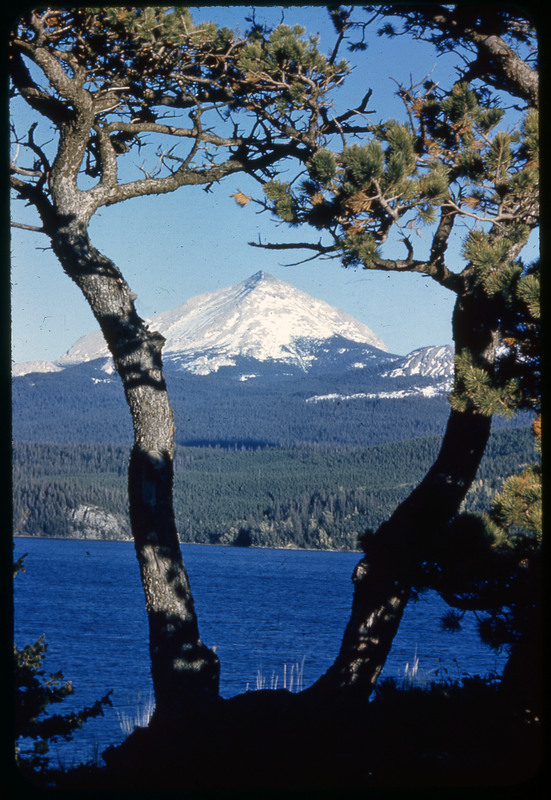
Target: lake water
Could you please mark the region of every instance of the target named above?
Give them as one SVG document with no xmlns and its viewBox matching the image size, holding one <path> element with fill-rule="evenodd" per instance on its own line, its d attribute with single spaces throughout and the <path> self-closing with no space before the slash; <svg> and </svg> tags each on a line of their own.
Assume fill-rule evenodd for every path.
<svg viewBox="0 0 551 800">
<path fill-rule="evenodd" d="M 113 708 L 107 708 L 103 717 L 87 722 L 70 743 L 62 743 L 51 751 L 54 762 L 69 765 L 97 757 L 106 746 L 123 740 L 124 718 L 135 719 L 140 709 L 151 700 L 147 623 L 137 563 L 133 543 L 19 538 L 15 540 L 14 559 L 26 553 L 25 572 L 15 579 L 15 641 L 19 648 L 45 634 L 47 645 L 46 672 L 63 671 L 64 679 L 73 683 L 75 693 L 54 709 L 58 713 L 87 706 L 113 688 Z M 209 646 L 215 645 L 221 661 L 221 693 L 225 698 L 255 687 L 260 679 L 268 686 L 277 678 L 279 689 L 299 672 L 295 664 L 301 665 L 303 687 L 310 685 L 334 662 L 351 606 L 352 590 L 351 575 L 360 555 L 353 553 L 256 549 L 185 545 L 181 546 L 193 591 L 202 640 Z M 418 658 L 419 675 L 458 677 L 465 674 L 485 674 L 502 669 L 505 661 L 479 642 L 474 619 L 467 620 L 461 633 L 442 632 L 438 620 L 447 607 L 437 594 L 427 593 L 416 603 L 409 604 L 382 677 L 402 677 Z"/>
</svg>

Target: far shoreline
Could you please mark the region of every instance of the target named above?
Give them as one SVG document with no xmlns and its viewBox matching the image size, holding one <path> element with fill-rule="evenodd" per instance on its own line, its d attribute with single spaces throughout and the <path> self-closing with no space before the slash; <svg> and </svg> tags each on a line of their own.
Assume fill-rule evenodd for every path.
<svg viewBox="0 0 551 800">
<path fill-rule="evenodd" d="M 273 547 L 258 545 L 253 545 L 247 546 L 215 543 L 209 542 L 184 542 L 180 540 L 178 544 L 187 546 L 208 547 L 224 547 L 229 549 L 256 550 L 293 551 L 312 552 L 350 553 L 359 555 L 363 552 L 359 549 L 354 550 L 334 548 L 307 548 L 293 545 L 289 545 L 282 547 Z M 106 539 L 71 536 L 72 537 L 50 536 L 34 536 L 26 534 L 13 534 L 13 539 L 65 541 L 73 541 L 96 542 L 109 543 L 114 542 L 118 543 L 133 544 L 133 538 L 125 539 L 118 538 Z"/>
</svg>

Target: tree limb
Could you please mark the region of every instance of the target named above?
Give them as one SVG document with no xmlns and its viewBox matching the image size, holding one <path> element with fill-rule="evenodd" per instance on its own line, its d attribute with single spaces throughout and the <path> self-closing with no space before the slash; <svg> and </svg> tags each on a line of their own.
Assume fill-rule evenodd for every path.
<svg viewBox="0 0 551 800">
<path fill-rule="evenodd" d="M 446 288 L 456 293 L 462 289 L 463 283 L 460 275 L 452 272 L 442 264 L 424 260 L 416 260 L 412 258 L 412 250 L 410 242 L 404 239 L 408 252 L 408 258 L 404 260 L 376 258 L 369 264 L 364 264 L 363 268 L 369 270 L 376 270 L 390 272 L 411 272 L 425 275 Z M 250 241 L 249 245 L 257 248 L 273 250 L 282 250 L 303 249 L 315 251 L 314 258 L 324 255 L 339 256 L 343 253 L 337 245 L 324 246 L 321 242 L 315 243 L 311 242 L 289 243 L 265 243 Z"/>
<path fill-rule="evenodd" d="M 41 226 L 37 226 L 11 221 L 10 225 L 12 227 L 30 231 L 44 233 L 48 232 Z"/>
<path fill-rule="evenodd" d="M 337 248 L 335 245 L 329 246 L 322 245 L 321 242 L 315 243 L 301 242 L 303 243 L 264 243 L 251 241 L 247 243 L 251 246 L 264 249 L 277 250 L 308 249 L 316 252 L 314 258 L 320 255 L 337 254 Z"/>
</svg>

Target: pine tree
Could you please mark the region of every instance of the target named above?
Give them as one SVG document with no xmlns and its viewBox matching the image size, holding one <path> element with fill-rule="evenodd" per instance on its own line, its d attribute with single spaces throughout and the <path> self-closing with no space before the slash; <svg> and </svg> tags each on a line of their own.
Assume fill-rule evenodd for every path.
<svg viewBox="0 0 551 800">
<path fill-rule="evenodd" d="M 16 743 L 15 750 L 16 765 L 25 774 L 46 769 L 48 765 L 48 754 L 51 743 L 59 739 L 70 740 L 74 734 L 87 720 L 103 714 L 104 706 L 111 705 L 110 692 L 91 706 L 65 714 L 47 714 L 51 705 L 60 703 L 73 692 L 72 682 L 65 682 L 61 671 L 54 673 L 46 674 L 44 663 L 47 651 L 46 637 L 42 636 L 35 642 L 24 646 L 20 651 L 14 643 L 13 654 L 14 662 L 14 726 Z M 24 572 L 24 555 L 14 562 L 14 578 L 20 571 Z M 33 740 L 33 748 L 22 748 L 22 742 L 25 738 Z"/>
<path fill-rule="evenodd" d="M 535 717 L 541 715 L 543 641 L 542 618 L 542 463 L 535 463 L 508 477 L 493 499 L 490 512 L 484 515 L 462 514 L 451 521 L 438 558 L 438 575 L 434 584 L 453 609 L 442 619 L 446 628 L 458 629 L 464 611 L 476 611 L 481 640 L 496 650 L 506 647 L 509 657 L 502 679 L 503 689 Z M 469 382 L 471 399 L 483 410 L 490 406 L 507 415 L 522 408 L 536 413 L 531 430 L 541 451 L 541 308 L 539 300 L 540 262 L 523 271 L 518 270 L 507 295 L 502 322 L 504 350 L 499 360 L 494 385 L 485 380 Z"/>
<path fill-rule="evenodd" d="M 373 535 L 361 537 L 366 554 L 354 572 L 354 606 L 337 661 L 319 683 L 320 689 L 346 686 L 365 692 L 378 678 L 412 589 L 424 583 L 427 565 L 465 545 L 461 537 L 450 538 L 450 526 L 465 526 L 465 517 L 457 517 L 489 440 L 492 414 L 513 415 L 520 407 L 535 409 L 539 382 L 538 343 L 534 325 L 539 292 L 537 270 L 520 258 L 532 232 L 538 228 L 538 83 L 534 60 L 535 30 L 513 10 L 463 9 L 459 4 L 437 8 L 422 4 L 405 7 L 385 6 L 375 11 L 372 19 L 384 19 L 383 35 L 415 35 L 433 42 L 440 53 L 451 47 L 462 49 L 466 64 L 457 80 L 447 88 L 428 79 L 398 87 L 408 121 L 382 120 L 352 138 L 342 134 L 339 141 L 319 137 L 317 150 L 306 164 L 307 173 L 302 182 L 266 182 L 264 199 L 255 201 L 282 221 L 323 232 L 320 240 L 285 244 L 250 243 L 256 247 L 302 249 L 317 257 L 337 257 L 345 267 L 422 274 L 456 295 L 452 326 L 455 349 L 455 375 L 450 414 L 440 451 L 428 474 Z M 357 30 L 363 38 L 352 47 L 361 52 L 368 21 L 352 21 L 351 11 L 332 14 L 339 40 Z M 463 229 L 463 264 L 450 263 L 449 244 Z M 421 254 L 410 232 L 415 231 L 430 241 L 429 255 Z M 510 106 L 519 98 L 512 121 Z M 528 399 L 528 384 L 535 390 Z"/>
</svg>

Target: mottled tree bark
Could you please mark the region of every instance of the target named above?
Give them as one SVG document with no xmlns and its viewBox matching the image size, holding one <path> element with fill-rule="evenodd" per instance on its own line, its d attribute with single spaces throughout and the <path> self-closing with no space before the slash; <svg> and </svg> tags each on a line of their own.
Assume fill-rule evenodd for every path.
<svg viewBox="0 0 551 800">
<path fill-rule="evenodd" d="M 157 714 L 164 719 L 173 718 L 218 695 L 219 663 L 215 653 L 201 643 L 193 600 L 181 553 L 174 516 L 172 497 L 174 444 L 174 421 L 162 370 L 161 351 L 165 339 L 158 333 L 149 331 L 134 308 L 134 296 L 116 266 L 92 247 L 83 225 L 70 219 L 58 224 L 51 234 L 52 246 L 64 269 L 80 288 L 93 311 L 103 333 L 122 381 L 133 424 L 134 440 L 130 461 L 128 478 L 130 518 L 145 597 L 149 624 L 151 664 Z"/>
</svg>

